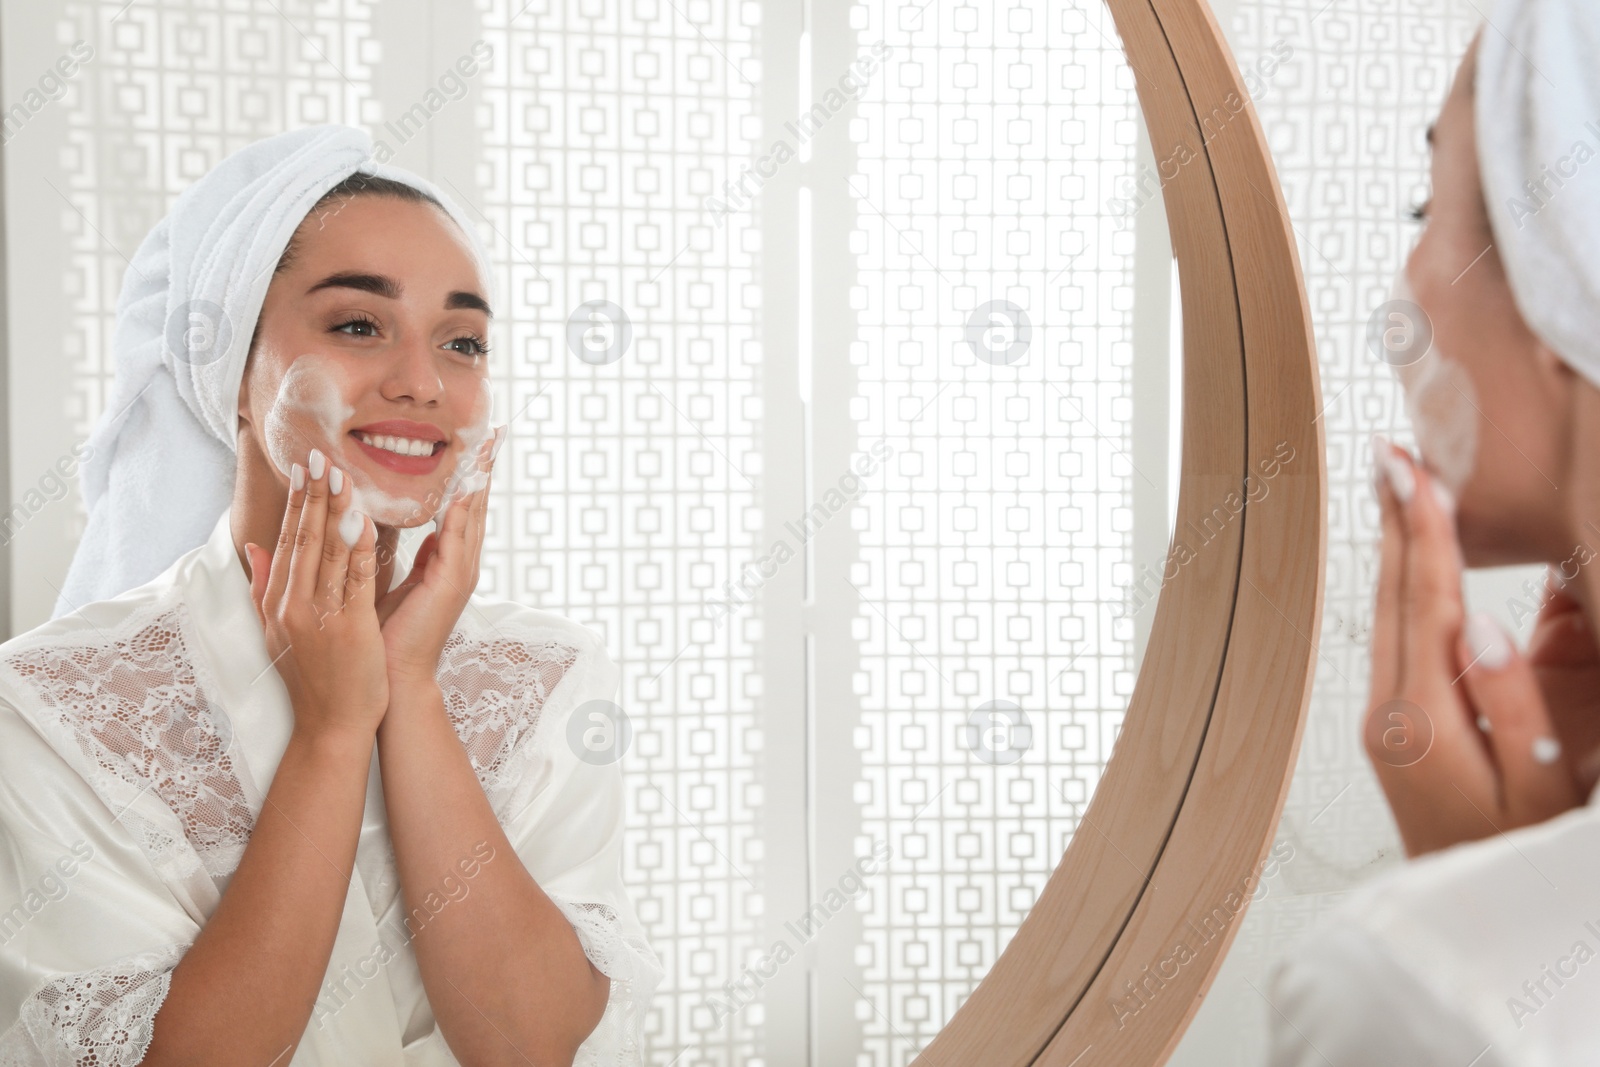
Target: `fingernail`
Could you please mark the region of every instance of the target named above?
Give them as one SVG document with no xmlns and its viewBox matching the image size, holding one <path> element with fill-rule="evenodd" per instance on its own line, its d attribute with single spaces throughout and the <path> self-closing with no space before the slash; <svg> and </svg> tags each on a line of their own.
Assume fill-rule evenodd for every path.
<svg viewBox="0 0 1600 1067">
<path fill-rule="evenodd" d="M 318 449 L 314 448 L 310 454 L 308 463 L 311 478 L 314 480 L 322 477 L 326 463 L 326 459 L 323 453 Z"/>
<path fill-rule="evenodd" d="M 1455 512 L 1455 498 L 1447 487 L 1435 477 L 1430 480 L 1431 489 L 1436 500 L 1447 516 L 1453 517 Z"/>
<path fill-rule="evenodd" d="M 1415 478 L 1407 459 L 1401 456 L 1399 449 L 1392 445 L 1387 446 L 1386 475 L 1399 500 L 1403 503 L 1409 503 L 1413 495 L 1415 486 Z"/>
<path fill-rule="evenodd" d="M 1554 762 L 1561 756 L 1561 746 L 1558 739 L 1547 736 L 1541 736 L 1534 739 L 1532 746 L 1532 754 L 1535 761 L 1542 764 L 1549 764 Z"/>
<path fill-rule="evenodd" d="M 355 508 L 351 508 L 342 515 L 339 522 L 338 531 L 346 546 L 352 548 L 360 538 L 365 529 L 365 515 Z"/>
<path fill-rule="evenodd" d="M 335 466 L 329 470 L 329 489 L 331 494 L 337 495 L 341 492 L 343 483 L 343 475 L 341 470 Z"/>
<path fill-rule="evenodd" d="M 1370 437 L 1372 468 L 1371 476 L 1374 489 L 1381 499 L 1383 486 L 1387 479 L 1386 474 L 1388 446 L 1386 438 L 1382 434 L 1374 433 Z"/>
<path fill-rule="evenodd" d="M 293 463 L 291 471 L 291 490 L 298 491 L 304 488 L 305 470 L 299 463 Z"/>
<path fill-rule="evenodd" d="M 1487 613 L 1474 612 L 1467 618 L 1464 630 L 1467 642 L 1474 655 L 1474 664 L 1480 664 L 1492 670 L 1503 668 L 1510 659 L 1511 649 L 1502 629 Z"/>
</svg>

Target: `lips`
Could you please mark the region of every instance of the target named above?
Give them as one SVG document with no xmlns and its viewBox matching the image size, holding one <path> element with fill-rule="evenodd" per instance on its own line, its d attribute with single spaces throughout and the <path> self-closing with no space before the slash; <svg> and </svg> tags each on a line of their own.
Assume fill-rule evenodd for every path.
<svg viewBox="0 0 1600 1067">
<path fill-rule="evenodd" d="M 450 436 L 434 424 L 424 423 L 406 419 L 387 419 L 369 424 L 352 428 L 356 432 L 361 432 L 373 436 L 394 436 L 435 441 L 446 441 Z"/>
<path fill-rule="evenodd" d="M 400 434 L 392 430 L 388 431 L 374 430 L 363 427 L 360 431 L 352 430 L 349 435 L 358 448 L 379 465 L 403 474 L 414 475 L 427 475 L 436 470 L 441 463 L 446 446 L 442 440 L 435 443 L 433 452 L 429 455 L 407 456 L 368 444 L 361 439 L 361 434 L 366 433 L 372 436 L 414 436 L 410 434 Z M 386 424 L 373 424 L 379 428 Z M 420 437 L 426 435 L 414 434 Z"/>
</svg>

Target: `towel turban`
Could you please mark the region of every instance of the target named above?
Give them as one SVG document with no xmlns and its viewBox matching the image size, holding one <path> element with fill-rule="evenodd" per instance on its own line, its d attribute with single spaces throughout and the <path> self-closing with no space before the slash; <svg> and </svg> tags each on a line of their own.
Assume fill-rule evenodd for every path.
<svg viewBox="0 0 1600 1067">
<path fill-rule="evenodd" d="M 1600 389 L 1600 0 L 1499 0 L 1492 8 L 1480 36 L 1474 85 L 1476 134 L 1483 191 L 1494 239 L 1519 311 L 1538 336 L 1576 372 Z"/>
</svg>

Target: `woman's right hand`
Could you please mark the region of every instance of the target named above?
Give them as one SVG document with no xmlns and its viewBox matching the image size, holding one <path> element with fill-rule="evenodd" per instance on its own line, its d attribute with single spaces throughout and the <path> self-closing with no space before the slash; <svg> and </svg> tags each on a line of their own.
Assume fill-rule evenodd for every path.
<svg viewBox="0 0 1600 1067">
<path fill-rule="evenodd" d="M 376 530 L 371 518 L 361 515 L 361 532 L 352 547 L 339 534 L 340 522 L 352 506 L 349 475 L 334 470 L 320 451 L 313 451 L 311 464 L 323 470 L 323 477 L 311 477 L 308 470 L 295 463 L 285 513 L 274 553 L 250 543 L 245 546 L 251 569 L 251 594 L 265 635 L 268 652 L 291 698 L 296 731 L 318 735 L 374 736 L 388 705 L 388 675 L 382 635 L 375 610 Z M 331 492 L 330 483 L 338 483 L 339 493 Z"/>
</svg>

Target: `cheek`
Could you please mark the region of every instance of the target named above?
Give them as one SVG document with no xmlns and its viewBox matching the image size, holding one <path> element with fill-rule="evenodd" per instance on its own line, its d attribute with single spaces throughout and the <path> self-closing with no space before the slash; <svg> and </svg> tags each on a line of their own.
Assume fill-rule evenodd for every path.
<svg viewBox="0 0 1600 1067">
<path fill-rule="evenodd" d="M 355 411 L 348 398 L 349 384 L 337 362 L 329 357 L 308 353 L 295 359 L 283 376 L 263 422 L 266 452 L 276 467 L 287 477 L 293 462 L 305 463 L 312 448 L 321 448 L 336 463 L 347 466 L 341 462 L 347 443 L 342 430 Z"/>
<path fill-rule="evenodd" d="M 1479 432 L 1479 400 L 1471 377 L 1461 364 L 1435 351 L 1418 362 L 1419 369 L 1407 390 L 1406 403 L 1424 462 L 1459 500 L 1476 467 Z"/>
<path fill-rule="evenodd" d="M 484 377 L 472 398 L 471 405 L 458 431 L 462 450 L 457 454 L 456 465 L 447 482 L 445 493 L 446 498 L 456 495 L 463 495 L 479 490 L 487 479 L 477 468 L 479 450 L 490 434 L 489 420 L 493 405 L 493 386 L 490 378 Z"/>
<path fill-rule="evenodd" d="M 494 393 L 492 380 L 485 376 L 479 379 L 478 388 L 472 395 L 470 405 L 462 421 L 463 433 L 470 427 L 474 429 L 487 427 L 492 410 Z"/>
</svg>

